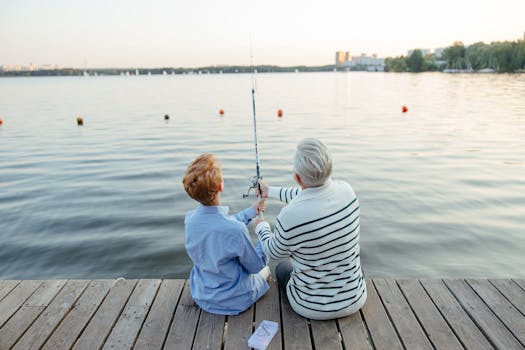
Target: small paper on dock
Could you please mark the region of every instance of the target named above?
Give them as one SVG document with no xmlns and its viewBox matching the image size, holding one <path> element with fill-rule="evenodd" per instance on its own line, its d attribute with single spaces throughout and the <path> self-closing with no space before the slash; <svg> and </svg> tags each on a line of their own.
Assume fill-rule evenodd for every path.
<svg viewBox="0 0 525 350">
<path fill-rule="evenodd" d="M 273 321 L 263 320 L 251 336 L 248 341 L 248 346 L 254 348 L 258 350 L 264 350 L 269 344 L 273 337 L 278 331 L 278 323 Z"/>
</svg>

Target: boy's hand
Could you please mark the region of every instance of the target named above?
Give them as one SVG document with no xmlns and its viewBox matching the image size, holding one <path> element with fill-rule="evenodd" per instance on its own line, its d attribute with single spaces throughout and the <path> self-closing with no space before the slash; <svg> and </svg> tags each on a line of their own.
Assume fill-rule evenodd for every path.
<svg viewBox="0 0 525 350">
<path fill-rule="evenodd" d="M 267 201 L 264 199 L 260 199 L 262 200 L 257 200 L 252 206 L 253 209 L 255 210 L 256 214 L 259 214 L 265 211 L 266 207 L 265 201 Z"/>
<path fill-rule="evenodd" d="M 257 189 L 256 187 L 256 194 L 257 196 L 261 195 L 262 198 L 267 198 L 268 196 L 268 184 L 267 184 L 261 179 L 259 179 L 259 185 Z M 261 190 L 259 191 L 259 188 Z"/>
</svg>

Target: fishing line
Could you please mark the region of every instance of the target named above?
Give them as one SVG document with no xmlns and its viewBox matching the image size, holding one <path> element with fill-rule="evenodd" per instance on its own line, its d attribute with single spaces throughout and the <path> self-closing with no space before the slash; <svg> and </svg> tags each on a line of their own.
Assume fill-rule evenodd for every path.
<svg viewBox="0 0 525 350">
<path fill-rule="evenodd" d="M 255 91 L 256 85 L 255 70 L 253 64 L 253 56 L 252 39 L 250 33 L 250 68 L 252 72 L 252 86 L 251 90 L 252 98 L 253 122 L 254 136 L 255 154 L 256 170 L 256 176 L 252 177 L 251 184 L 246 194 L 243 194 L 243 198 L 247 198 L 249 195 L 251 190 L 256 188 L 259 190 L 259 194 L 262 198 L 262 192 L 260 187 L 259 180 L 262 179 L 260 172 L 259 152 L 258 147 L 257 127 L 256 114 L 256 106 Z"/>
</svg>

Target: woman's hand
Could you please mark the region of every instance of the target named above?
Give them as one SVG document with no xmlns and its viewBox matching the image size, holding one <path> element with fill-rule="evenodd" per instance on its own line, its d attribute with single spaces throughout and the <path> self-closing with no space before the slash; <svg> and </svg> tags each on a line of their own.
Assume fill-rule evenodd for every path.
<svg viewBox="0 0 525 350">
<path fill-rule="evenodd" d="M 267 198 L 268 196 L 268 190 L 269 186 L 263 180 L 259 179 L 258 185 L 259 185 L 257 189 L 256 187 L 256 194 L 258 197 L 260 194 L 262 198 Z M 259 190 L 260 188 L 260 192 Z"/>
</svg>

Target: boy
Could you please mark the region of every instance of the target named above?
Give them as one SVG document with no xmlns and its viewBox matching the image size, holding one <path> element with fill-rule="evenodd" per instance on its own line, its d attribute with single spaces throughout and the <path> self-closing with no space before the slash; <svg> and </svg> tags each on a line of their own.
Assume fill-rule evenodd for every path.
<svg viewBox="0 0 525 350">
<path fill-rule="evenodd" d="M 264 201 L 256 202 L 250 207 L 232 216 L 228 215 L 228 207 L 221 205 L 220 195 L 224 186 L 221 169 L 215 157 L 210 154 L 202 154 L 188 166 L 183 179 L 184 188 L 190 197 L 200 203 L 196 209 L 187 213 L 185 219 L 186 249 L 194 265 L 190 275 L 190 286 L 193 299 L 204 310 L 210 313 L 226 315 L 236 315 L 247 309 L 269 289 L 266 279 L 269 275 L 269 269 L 266 265 L 266 257 L 259 242 L 255 248 L 250 240 L 247 225 L 259 212 L 264 210 Z"/>
</svg>

